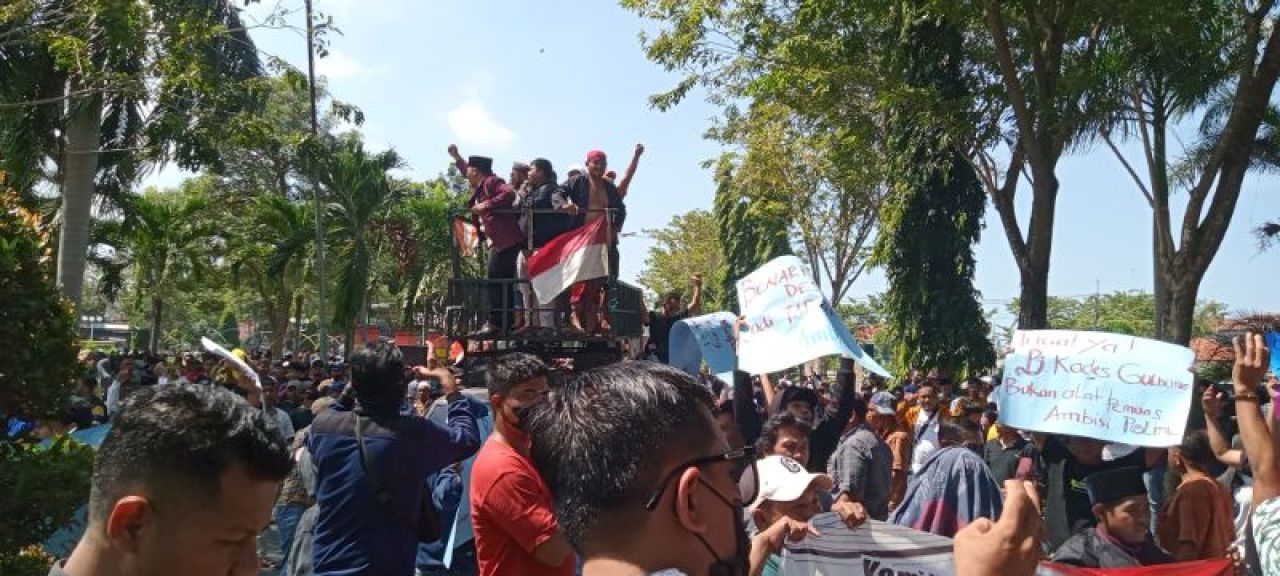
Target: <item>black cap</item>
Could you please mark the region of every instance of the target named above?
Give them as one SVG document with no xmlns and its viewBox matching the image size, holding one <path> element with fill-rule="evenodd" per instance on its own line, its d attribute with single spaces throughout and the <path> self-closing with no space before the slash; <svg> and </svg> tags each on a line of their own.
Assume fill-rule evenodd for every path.
<svg viewBox="0 0 1280 576">
<path fill-rule="evenodd" d="M 1124 467 L 1095 473 L 1085 478 L 1086 485 L 1092 504 L 1110 504 L 1131 496 L 1146 495 L 1148 491 L 1143 481 L 1143 470 L 1137 467 Z"/>
<path fill-rule="evenodd" d="M 818 402 L 818 398 L 815 392 L 811 389 L 794 386 L 790 386 L 783 389 L 780 399 L 779 408 L 784 410 L 790 402 L 801 401 L 808 403 L 812 409 L 816 409 Z"/>
<path fill-rule="evenodd" d="M 473 167 L 485 174 L 491 174 L 492 172 L 493 159 L 488 157 L 480 156 L 470 156 L 467 161 L 468 167 Z"/>
</svg>

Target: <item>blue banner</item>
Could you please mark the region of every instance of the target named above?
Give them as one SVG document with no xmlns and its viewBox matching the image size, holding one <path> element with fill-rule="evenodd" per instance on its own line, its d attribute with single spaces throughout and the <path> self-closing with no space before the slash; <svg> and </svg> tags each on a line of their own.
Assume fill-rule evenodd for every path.
<svg viewBox="0 0 1280 576">
<path fill-rule="evenodd" d="M 735 346 L 733 326 L 736 320 L 735 316 L 728 312 L 718 312 L 679 321 L 672 327 L 669 338 L 670 364 L 674 367 L 696 376 L 705 361 L 710 372 L 728 384 L 732 384 L 732 373 L 738 362 Z"/>
</svg>

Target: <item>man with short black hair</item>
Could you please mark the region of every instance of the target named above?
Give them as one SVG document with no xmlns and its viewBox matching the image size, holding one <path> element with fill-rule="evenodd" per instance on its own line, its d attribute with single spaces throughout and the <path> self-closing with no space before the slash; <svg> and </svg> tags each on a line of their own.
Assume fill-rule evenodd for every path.
<svg viewBox="0 0 1280 576">
<path fill-rule="evenodd" d="M 746 537 L 743 509 L 755 496 L 740 493 L 737 472 L 753 468 L 753 450 L 730 450 L 711 413 L 712 399 L 706 388 L 687 374 L 661 364 L 635 362 L 607 366 L 579 374 L 549 393 L 546 403 L 534 411 L 528 429 L 532 442 L 532 458 L 555 497 L 555 511 L 565 536 L 584 559 L 583 576 L 623 573 L 645 574 L 671 569 L 693 576 L 713 574 L 745 574 L 750 549 Z"/>
<path fill-rule="evenodd" d="M 867 424 L 862 415 L 866 413 L 866 406 L 859 397 L 856 401 L 856 424 L 842 436 L 828 463 L 828 474 L 835 482 L 833 493 L 836 503 L 851 502 L 863 504 L 872 519 L 883 521 L 888 519 L 890 494 L 892 489 L 892 467 L 893 455 L 891 449 Z"/>
<path fill-rule="evenodd" d="M 1205 430 L 1195 430 L 1186 435 L 1181 445 L 1169 449 L 1170 467 L 1178 473 L 1181 480 L 1175 492 L 1159 515 L 1156 530 L 1160 543 L 1180 562 L 1215 559 L 1227 557 L 1234 535 L 1233 502 L 1230 493 L 1208 471 L 1217 463 Z"/>
<path fill-rule="evenodd" d="M 89 522 L 85 534 L 63 566 L 51 569 L 52 576 L 136 575 L 179 573 L 196 576 L 236 574 L 257 575 L 260 569 L 256 547 L 258 534 L 269 525 L 276 492 L 292 465 L 286 444 L 263 414 L 228 390 L 212 386 L 173 384 L 141 388 L 124 401 L 96 456 L 89 500 Z"/>
<path fill-rule="evenodd" d="M 413 574 L 425 481 L 430 475 L 473 454 L 479 446 L 476 418 L 469 402 L 460 392 L 452 372 L 442 368 L 416 368 L 419 378 L 438 378 L 449 402 L 449 427 L 417 417 L 399 414 L 406 389 L 403 355 L 393 343 L 380 342 L 359 352 L 351 361 L 354 409 L 339 403 L 317 415 L 306 440 L 318 477 L 316 496 L 319 510 L 314 539 L 314 571 L 315 575 Z"/>
<path fill-rule="evenodd" d="M 534 355 L 514 352 L 490 362 L 486 375 L 490 406 L 494 415 L 494 429 L 472 466 L 470 503 L 475 531 L 476 554 L 481 576 L 513 574 L 531 575 L 572 575 L 575 571 L 574 555 L 556 520 L 550 491 L 529 458 L 530 441 L 524 430 L 530 410 L 546 399 L 548 367 Z"/>
<path fill-rule="evenodd" d="M 649 336 L 645 351 L 653 353 L 659 362 L 669 363 L 669 340 L 670 332 L 675 323 L 700 313 L 702 300 L 702 278 L 698 275 L 692 276 L 693 291 L 692 296 L 687 306 L 682 305 L 682 294 L 677 291 L 672 291 L 666 294 L 658 310 L 651 311 L 642 311 L 642 322 L 649 327 Z"/>
</svg>

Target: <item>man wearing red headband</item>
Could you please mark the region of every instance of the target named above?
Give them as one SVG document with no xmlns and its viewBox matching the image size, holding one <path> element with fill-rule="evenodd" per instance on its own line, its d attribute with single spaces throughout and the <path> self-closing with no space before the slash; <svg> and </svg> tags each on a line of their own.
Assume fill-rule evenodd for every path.
<svg viewBox="0 0 1280 576">
<path fill-rule="evenodd" d="M 617 277 L 619 256 L 616 239 L 626 218 L 626 208 L 616 186 L 605 178 L 607 167 L 607 157 L 603 151 L 593 150 L 586 156 L 586 174 L 580 174 L 570 178 L 554 200 L 555 206 L 571 215 L 570 230 L 604 218 L 610 218 L 609 269 L 611 279 Z M 599 280 L 574 285 L 571 296 L 573 329 L 584 332 L 605 331 L 609 329 L 607 319 L 596 315 L 602 312 L 599 300 L 604 286 Z"/>
</svg>

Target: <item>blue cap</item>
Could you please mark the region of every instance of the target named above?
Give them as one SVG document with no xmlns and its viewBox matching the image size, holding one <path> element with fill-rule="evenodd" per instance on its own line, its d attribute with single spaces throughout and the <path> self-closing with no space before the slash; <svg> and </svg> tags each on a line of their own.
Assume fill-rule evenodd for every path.
<svg viewBox="0 0 1280 576">
<path fill-rule="evenodd" d="M 873 394 L 870 400 L 870 406 L 878 413 L 884 415 L 892 415 L 896 414 L 896 400 L 893 395 L 887 392 L 882 391 Z"/>
</svg>

